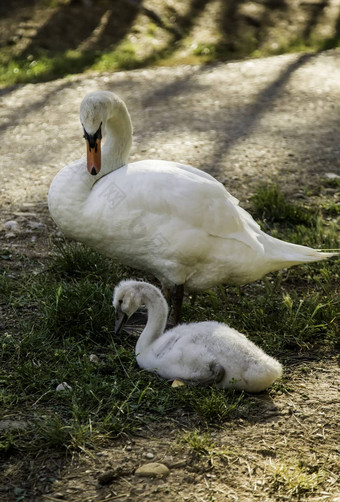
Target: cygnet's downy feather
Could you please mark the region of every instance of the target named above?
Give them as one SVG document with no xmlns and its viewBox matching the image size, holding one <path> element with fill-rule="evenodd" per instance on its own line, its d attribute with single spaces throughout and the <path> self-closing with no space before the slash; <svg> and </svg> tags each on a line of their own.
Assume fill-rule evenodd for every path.
<svg viewBox="0 0 340 502">
<path fill-rule="evenodd" d="M 211 321 L 197 323 L 183 324 L 164 332 L 168 311 L 168 306 L 161 292 L 157 287 L 145 282 L 131 280 L 121 281 L 114 291 L 113 304 L 116 310 L 117 315 L 128 319 L 141 305 L 145 305 L 148 311 L 148 318 L 147 323 L 137 342 L 135 350 L 138 365 L 144 369 L 155 372 L 160 376 L 169 380 L 179 379 L 185 382 L 196 384 L 203 384 L 215 382 L 219 387 L 242 389 L 251 392 L 258 392 L 265 389 L 282 375 L 282 366 L 277 360 L 271 357 L 242 334 L 225 324 Z M 123 327 L 121 322 L 118 327 Z"/>
</svg>

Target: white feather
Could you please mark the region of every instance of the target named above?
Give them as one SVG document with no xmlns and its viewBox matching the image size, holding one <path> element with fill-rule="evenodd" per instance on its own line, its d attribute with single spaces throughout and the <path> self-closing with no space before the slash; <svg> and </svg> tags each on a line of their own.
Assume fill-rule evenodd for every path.
<svg viewBox="0 0 340 502">
<path fill-rule="evenodd" d="M 192 290 L 203 290 L 219 283 L 242 284 L 256 280 L 270 272 L 297 264 L 325 259 L 337 253 L 323 253 L 307 247 L 288 243 L 274 238 L 264 233 L 250 215 L 238 205 L 237 199 L 227 192 L 223 185 L 208 174 L 193 167 L 167 161 L 147 160 L 127 164 L 132 138 L 132 125 L 126 106 L 116 95 L 107 91 L 89 93 L 84 99 L 81 106 L 81 122 L 89 133 L 94 133 L 102 122 L 106 138 L 102 153 L 102 168 L 98 176 L 92 176 L 87 172 L 85 159 L 80 159 L 68 165 L 57 174 L 50 187 L 48 201 L 50 212 L 56 223 L 67 236 L 85 243 L 99 252 L 127 265 L 150 272 L 168 287 L 181 284 Z"/>
<path fill-rule="evenodd" d="M 197 323 L 183 324 L 164 332 L 168 310 L 165 300 L 159 289 L 149 283 L 129 280 L 122 282 L 115 288 L 113 302 L 117 312 L 121 311 L 130 316 L 142 305 L 146 305 L 148 312 L 148 321 L 137 342 L 135 350 L 138 364 L 141 368 L 155 372 L 162 377 L 169 380 L 179 380 L 196 384 L 216 382 L 220 387 L 242 389 L 251 392 L 258 392 L 263 390 L 274 382 L 282 373 L 282 366 L 278 361 L 268 355 L 245 336 L 227 325 L 210 321 Z"/>
</svg>

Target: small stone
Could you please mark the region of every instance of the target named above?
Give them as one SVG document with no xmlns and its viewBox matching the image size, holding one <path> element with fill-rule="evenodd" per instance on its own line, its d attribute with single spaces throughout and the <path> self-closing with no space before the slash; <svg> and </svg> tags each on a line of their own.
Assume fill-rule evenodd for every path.
<svg viewBox="0 0 340 502">
<path fill-rule="evenodd" d="M 6 221 L 4 225 L 6 229 L 11 231 L 13 232 L 18 231 L 18 226 L 19 228 L 18 222 L 14 220 L 8 220 L 10 221 Z"/>
<path fill-rule="evenodd" d="M 29 220 L 28 225 L 32 230 L 44 230 L 46 227 L 46 225 L 40 222 L 34 221 L 30 221 Z"/>
<path fill-rule="evenodd" d="M 154 454 L 150 452 L 149 452 L 145 454 L 145 458 L 149 459 L 150 460 L 154 458 Z"/>
<path fill-rule="evenodd" d="M 329 179 L 340 179 L 340 176 L 335 173 L 331 172 L 327 172 L 326 174 L 325 172 L 325 177 Z"/>
<path fill-rule="evenodd" d="M 59 391 L 72 390 L 72 387 L 66 382 L 64 382 L 60 384 L 56 387 L 56 391 L 59 392 Z"/>
<path fill-rule="evenodd" d="M 149 463 L 141 466 L 135 471 L 136 476 L 143 477 L 143 476 L 148 477 L 156 477 L 163 478 L 168 476 L 170 472 L 170 471 L 166 465 L 159 463 Z"/>
<path fill-rule="evenodd" d="M 13 232 L 8 232 L 5 234 L 5 238 L 8 239 L 10 239 L 16 237 L 16 234 Z"/>
<path fill-rule="evenodd" d="M 94 364 L 99 364 L 100 362 L 100 360 L 97 355 L 93 354 L 92 353 L 89 357 L 90 362 Z"/>
</svg>

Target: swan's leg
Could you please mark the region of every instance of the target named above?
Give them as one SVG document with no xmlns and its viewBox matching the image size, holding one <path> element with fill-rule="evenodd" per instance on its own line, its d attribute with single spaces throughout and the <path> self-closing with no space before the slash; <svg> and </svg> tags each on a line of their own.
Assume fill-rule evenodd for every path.
<svg viewBox="0 0 340 502">
<path fill-rule="evenodd" d="M 171 312 L 172 304 L 172 289 L 162 284 L 162 292 L 165 299 L 167 303 L 170 310 Z M 167 321 L 166 329 L 170 329 L 175 326 L 174 325 L 171 318 L 171 313 Z"/>
<path fill-rule="evenodd" d="M 174 291 L 172 295 L 172 309 L 169 318 L 168 323 L 173 326 L 176 326 L 179 322 L 181 313 L 184 294 L 184 286 L 183 284 L 181 285 L 175 285 Z"/>
<path fill-rule="evenodd" d="M 170 306 L 171 302 L 171 289 L 163 284 L 162 285 L 162 292 L 165 299 L 168 305 Z"/>
</svg>

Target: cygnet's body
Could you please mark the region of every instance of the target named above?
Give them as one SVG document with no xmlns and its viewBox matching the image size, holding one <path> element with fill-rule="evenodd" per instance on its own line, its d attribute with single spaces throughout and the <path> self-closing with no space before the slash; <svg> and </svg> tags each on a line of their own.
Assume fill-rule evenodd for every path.
<svg viewBox="0 0 340 502">
<path fill-rule="evenodd" d="M 211 321 L 197 323 L 183 324 L 164 332 L 168 311 L 168 306 L 160 290 L 149 283 L 131 280 L 123 281 L 115 288 L 113 302 L 116 312 L 124 315 L 127 320 L 141 305 L 145 305 L 148 311 L 148 321 L 137 342 L 135 350 L 138 365 L 144 369 L 155 372 L 160 376 L 169 380 L 179 379 L 183 381 L 197 384 L 215 382 L 219 387 L 242 389 L 251 392 L 258 392 L 264 390 L 282 375 L 282 367 L 279 362 L 265 353 L 244 335 L 225 324 Z"/>
</svg>

